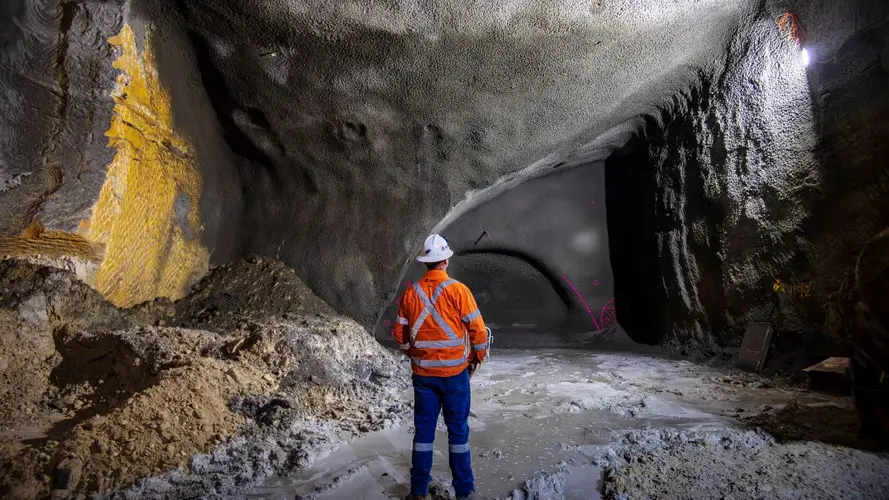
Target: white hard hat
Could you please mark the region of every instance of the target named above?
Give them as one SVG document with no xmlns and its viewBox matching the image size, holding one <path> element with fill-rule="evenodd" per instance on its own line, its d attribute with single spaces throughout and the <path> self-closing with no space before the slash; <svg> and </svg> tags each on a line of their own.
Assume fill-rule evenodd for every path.
<svg viewBox="0 0 889 500">
<path fill-rule="evenodd" d="M 453 251 L 449 247 L 447 240 L 443 237 L 437 234 L 431 234 L 425 241 L 419 257 L 417 257 L 417 261 L 428 263 L 440 262 L 449 258 L 453 255 Z"/>
</svg>

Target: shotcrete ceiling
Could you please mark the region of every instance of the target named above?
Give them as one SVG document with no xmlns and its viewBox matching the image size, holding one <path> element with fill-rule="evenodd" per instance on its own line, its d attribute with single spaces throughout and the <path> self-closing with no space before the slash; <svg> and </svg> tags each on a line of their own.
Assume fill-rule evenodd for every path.
<svg viewBox="0 0 889 500">
<path fill-rule="evenodd" d="M 317 2 L 251 4 L 199 0 L 183 2 L 179 8 L 185 35 L 195 48 L 201 77 L 232 150 L 246 160 L 240 169 L 249 199 L 242 213 L 251 234 L 241 234 L 239 251 L 270 253 L 293 264 L 322 296 L 366 321 L 377 316 L 379 291 L 390 288 L 423 232 L 429 231 L 454 205 L 506 175 L 522 169 L 556 151 L 591 140 L 607 128 L 645 110 L 695 78 L 699 71 L 710 72 L 724 63 L 724 46 L 748 8 L 744 3 L 726 1 L 657 3 L 517 2 L 496 8 L 489 2 L 427 4 L 380 2 L 329 3 Z M 145 18 L 160 19 L 169 5 L 159 2 L 145 9 Z"/>
<path fill-rule="evenodd" d="M 868 240 L 885 222 L 876 215 L 865 215 L 867 227 L 850 235 L 842 251 L 812 253 L 800 234 L 813 207 L 822 164 L 833 158 L 854 161 L 846 135 L 854 118 L 829 104 L 835 99 L 861 108 L 868 125 L 879 108 L 844 96 L 846 81 L 866 90 L 880 86 L 882 6 L 878 2 L 822 3 L 717 0 L 445 2 L 343 1 L 139 0 L 104 2 L 17 0 L 0 5 L 0 89 L 0 238 L 0 250 L 24 251 L 18 235 L 36 219 L 50 229 L 99 239 L 121 268 L 102 292 L 127 304 L 161 295 L 179 297 L 207 266 L 255 253 L 285 261 L 325 300 L 369 327 L 379 319 L 425 232 L 453 227 L 469 243 L 476 224 L 459 219 L 474 212 L 496 221 L 498 210 L 525 197 L 503 194 L 537 178 L 542 190 L 565 183 L 547 174 L 577 168 L 585 171 L 562 179 L 582 179 L 613 196 L 633 192 L 617 201 L 641 230 L 620 235 L 620 241 L 646 246 L 652 276 L 627 278 L 632 269 L 615 270 L 614 280 L 623 290 L 656 287 L 660 328 L 680 328 L 699 340 L 725 325 L 736 329 L 739 312 L 759 297 L 770 275 L 810 277 L 813 267 L 828 269 L 830 287 L 836 285 L 844 253 Z M 569 241 L 604 219 L 601 211 L 559 216 L 575 199 L 540 209 L 551 216 L 509 222 L 513 233 L 497 236 L 498 250 L 542 263 L 552 275 L 529 278 L 536 283 L 560 282 L 560 270 L 585 269 L 575 285 L 587 291 L 609 265 L 604 251 L 592 266 L 566 258 L 560 249 L 529 246 L 544 225 L 572 222 L 552 229 Z M 815 69 L 807 73 L 774 24 L 775 16 L 794 8 L 809 25 Z M 831 188 L 842 193 L 881 174 L 864 161 Z M 146 194 L 157 196 L 150 210 L 136 202 L 116 221 L 106 201 Z M 150 141 L 152 150 L 130 149 L 119 137 Z M 840 64 L 830 63 L 851 46 L 861 55 Z M 503 280 L 518 282 L 528 266 L 516 263 L 516 273 Z M 608 231 L 619 226 L 622 215 L 608 212 Z M 147 101 L 140 101 L 139 81 L 150 83 Z M 145 252 L 128 252 L 143 233 Z M 834 141 L 817 152 L 819 132 Z M 830 214 L 820 214 L 823 225 L 837 224 Z M 876 200 L 864 211 L 881 214 Z M 107 265 L 96 251 L 100 276 Z M 805 237 L 827 244 L 817 231 Z M 135 110 L 136 127 L 124 115 Z M 172 164 L 183 171 L 164 176 Z M 108 124 L 125 125 L 115 135 Z M 165 286 L 144 286 L 152 278 Z"/>
</svg>

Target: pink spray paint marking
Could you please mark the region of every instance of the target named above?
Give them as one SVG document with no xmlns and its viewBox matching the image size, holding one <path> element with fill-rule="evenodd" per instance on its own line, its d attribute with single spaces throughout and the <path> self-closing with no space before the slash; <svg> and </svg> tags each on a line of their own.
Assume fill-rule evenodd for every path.
<svg viewBox="0 0 889 500">
<path fill-rule="evenodd" d="M 609 299 L 603 307 L 598 320 L 596 319 L 587 303 L 580 293 L 570 280 L 566 276 L 562 276 L 584 305 L 596 328 L 595 331 L 599 331 L 609 324 L 616 323 L 616 316 L 614 304 L 614 298 Z M 596 279 L 595 283 L 597 286 L 598 282 Z"/>
</svg>

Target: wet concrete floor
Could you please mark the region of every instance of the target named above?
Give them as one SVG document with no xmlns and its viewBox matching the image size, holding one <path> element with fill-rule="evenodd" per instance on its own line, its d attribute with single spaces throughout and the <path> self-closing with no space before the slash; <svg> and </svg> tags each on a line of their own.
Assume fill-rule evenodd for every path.
<svg viewBox="0 0 889 500">
<path fill-rule="evenodd" d="M 732 410 L 782 404 L 794 400 L 804 404 L 842 404 L 828 396 L 727 381 L 723 372 L 684 361 L 667 360 L 644 355 L 557 349 L 540 350 L 507 349 L 498 351 L 472 379 L 473 398 L 470 439 L 477 492 L 481 498 L 504 498 L 538 472 L 550 472 L 560 468 L 569 472 L 562 496 L 566 500 L 599 498 L 600 470 L 570 445 L 601 446 L 612 442 L 617 432 L 647 427 L 678 427 L 733 422 L 727 415 Z M 402 498 L 408 494 L 412 425 L 369 434 L 332 452 L 308 469 L 288 477 L 273 477 L 255 489 L 248 498 L 259 499 L 313 498 L 318 500 Z M 447 435 L 441 419 L 436 439 L 433 475 L 445 484 L 451 480 L 447 464 Z"/>
</svg>

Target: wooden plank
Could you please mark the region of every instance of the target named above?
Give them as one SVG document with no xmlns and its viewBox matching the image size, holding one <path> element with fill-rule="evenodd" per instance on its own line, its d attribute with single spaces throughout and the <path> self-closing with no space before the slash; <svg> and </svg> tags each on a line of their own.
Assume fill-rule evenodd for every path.
<svg viewBox="0 0 889 500">
<path fill-rule="evenodd" d="M 821 362 L 804 369 L 803 371 L 806 372 L 814 371 L 823 372 L 844 373 L 850 362 L 850 358 L 844 357 L 831 357 Z"/>
<path fill-rule="evenodd" d="M 758 322 L 752 322 L 747 325 L 746 331 L 743 339 L 738 361 L 736 365 L 743 369 L 754 372 L 759 372 L 762 368 L 765 362 L 773 331 L 770 323 Z"/>
</svg>

